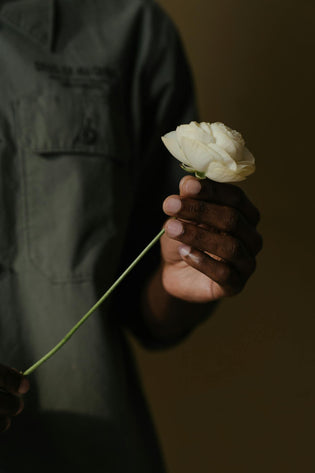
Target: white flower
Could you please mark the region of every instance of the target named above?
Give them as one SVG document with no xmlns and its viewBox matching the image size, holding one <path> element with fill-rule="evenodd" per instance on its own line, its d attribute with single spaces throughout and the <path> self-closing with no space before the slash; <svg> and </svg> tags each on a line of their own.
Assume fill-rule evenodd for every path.
<svg viewBox="0 0 315 473">
<path fill-rule="evenodd" d="M 173 156 L 177 159 L 182 162 L 184 169 L 195 173 L 197 177 L 202 178 L 208 177 L 208 178 L 218 182 L 236 182 L 244 180 L 249 175 L 255 171 L 255 160 L 253 156 L 245 146 L 245 142 L 241 134 L 219 122 L 210 124 L 205 122 L 200 123 L 192 122 L 188 124 L 177 126 L 176 131 L 168 133 L 162 137 L 162 141 Z"/>
</svg>

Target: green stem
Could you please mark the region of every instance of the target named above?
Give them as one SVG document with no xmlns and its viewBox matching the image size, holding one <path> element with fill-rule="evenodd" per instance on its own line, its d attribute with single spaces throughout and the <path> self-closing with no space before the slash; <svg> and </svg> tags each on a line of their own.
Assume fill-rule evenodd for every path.
<svg viewBox="0 0 315 473">
<path fill-rule="evenodd" d="M 45 362 L 57 352 L 72 336 L 78 329 L 92 314 L 107 298 L 127 275 L 135 266 L 142 258 L 154 245 L 158 241 L 165 231 L 163 228 L 158 234 L 147 246 L 130 265 L 113 284 L 88 312 L 82 317 L 79 321 L 66 335 L 58 344 L 39 360 L 29 368 L 23 373 L 26 376 L 30 374 L 42 364 Z"/>
</svg>

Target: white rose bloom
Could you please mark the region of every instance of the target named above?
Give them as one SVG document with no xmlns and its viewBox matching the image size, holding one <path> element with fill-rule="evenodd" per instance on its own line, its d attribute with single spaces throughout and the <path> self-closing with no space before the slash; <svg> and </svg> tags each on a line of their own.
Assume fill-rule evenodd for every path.
<svg viewBox="0 0 315 473">
<path fill-rule="evenodd" d="M 196 176 L 200 178 L 208 178 L 218 182 L 236 182 L 244 180 L 249 175 L 255 171 L 255 160 L 253 156 L 245 146 L 245 142 L 240 133 L 227 127 L 222 123 L 218 122 L 210 124 L 205 122 L 200 123 L 192 122 L 188 124 L 177 126 L 176 131 L 168 133 L 162 137 L 162 141 L 173 156 L 183 163 L 183 168 L 191 172 L 195 172 Z"/>
</svg>

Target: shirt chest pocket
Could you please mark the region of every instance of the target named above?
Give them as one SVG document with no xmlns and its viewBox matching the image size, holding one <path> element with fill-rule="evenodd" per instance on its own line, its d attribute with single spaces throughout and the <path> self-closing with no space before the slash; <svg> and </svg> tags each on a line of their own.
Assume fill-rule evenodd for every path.
<svg viewBox="0 0 315 473">
<path fill-rule="evenodd" d="M 105 260 L 109 265 L 115 258 L 115 243 L 129 212 L 130 163 L 124 115 L 120 105 L 111 94 L 87 91 L 79 93 L 67 90 L 23 98 L 16 104 L 17 132 L 24 177 L 27 241 L 29 257 L 34 266 L 53 282 L 57 283 L 81 281 L 91 279 L 99 264 Z"/>
</svg>

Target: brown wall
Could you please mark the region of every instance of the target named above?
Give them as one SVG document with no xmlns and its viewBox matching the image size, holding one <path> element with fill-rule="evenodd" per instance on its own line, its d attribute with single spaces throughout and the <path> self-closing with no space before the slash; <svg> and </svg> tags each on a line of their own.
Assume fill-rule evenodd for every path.
<svg viewBox="0 0 315 473">
<path fill-rule="evenodd" d="M 170 473 L 267 473 L 315 472 L 315 391 L 314 370 L 315 366 L 314 193 L 315 182 L 314 73 L 311 67 L 314 62 L 314 25 L 315 10 L 313 1 L 206 0 L 161 0 L 161 4 L 170 14 L 180 29 L 195 76 L 202 121 L 221 121 L 242 132 L 257 161 L 257 173 L 243 186 L 262 213 L 261 231 L 265 240 L 265 247 L 259 258 L 257 272 L 241 295 L 225 301 L 214 316 L 195 332 L 192 337 L 178 348 L 161 353 L 147 353 L 136 347 L 136 352 L 146 389 L 169 468 Z"/>
</svg>

